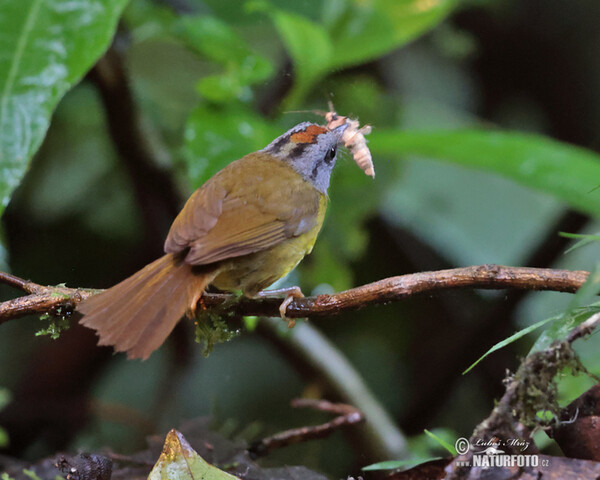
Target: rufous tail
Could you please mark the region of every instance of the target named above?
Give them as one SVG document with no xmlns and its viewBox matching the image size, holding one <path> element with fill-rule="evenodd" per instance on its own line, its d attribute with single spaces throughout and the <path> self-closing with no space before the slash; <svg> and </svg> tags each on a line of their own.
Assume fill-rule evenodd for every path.
<svg viewBox="0 0 600 480">
<path fill-rule="evenodd" d="M 196 272 L 179 258 L 168 253 L 118 284 L 103 292 L 88 298 L 78 305 L 77 310 L 84 315 L 81 324 L 95 330 L 100 338 L 97 345 L 112 345 L 116 351 L 127 352 L 128 357 L 146 359 L 151 353 L 162 345 L 177 323 L 189 310 L 194 311 L 196 303 L 209 283 L 214 279 L 217 271 Z"/>
</svg>

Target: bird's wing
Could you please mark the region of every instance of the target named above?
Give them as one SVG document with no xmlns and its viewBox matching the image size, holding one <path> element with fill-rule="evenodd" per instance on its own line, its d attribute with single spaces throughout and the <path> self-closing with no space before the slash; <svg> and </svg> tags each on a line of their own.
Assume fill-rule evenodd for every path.
<svg viewBox="0 0 600 480">
<path fill-rule="evenodd" d="M 189 249 L 185 261 L 194 265 L 202 265 L 267 249 L 287 239 L 308 232 L 317 222 L 321 194 L 289 166 L 279 160 L 271 159 L 260 154 L 253 154 L 231 164 L 220 172 L 192 195 L 172 226 L 165 244 L 165 252 L 176 253 Z"/>
</svg>

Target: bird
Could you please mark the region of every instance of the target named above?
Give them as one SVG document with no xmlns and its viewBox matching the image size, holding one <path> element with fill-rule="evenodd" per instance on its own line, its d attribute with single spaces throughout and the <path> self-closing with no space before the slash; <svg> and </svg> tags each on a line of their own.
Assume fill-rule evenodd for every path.
<svg viewBox="0 0 600 480">
<path fill-rule="evenodd" d="M 98 345 L 112 346 L 116 352 L 125 352 L 130 359 L 146 359 L 163 344 L 179 320 L 185 316 L 194 318 L 198 301 L 209 284 L 222 291 L 241 292 L 248 297 L 264 296 L 263 290 L 285 276 L 311 251 L 324 221 L 331 175 L 337 159 L 337 148 L 348 125 L 344 123 L 334 128 L 304 121 L 293 127 L 261 150 L 249 154 L 229 164 L 209 179 L 191 195 L 171 226 L 164 245 L 164 255 L 116 285 L 82 301 L 76 308 L 83 316 L 79 323 L 94 330 L 99 337 Z M 293 298 L 302 295 L 298 287 L 293 287 L 279 309 L 283 318 L 287 306 Z"/>
</svg>

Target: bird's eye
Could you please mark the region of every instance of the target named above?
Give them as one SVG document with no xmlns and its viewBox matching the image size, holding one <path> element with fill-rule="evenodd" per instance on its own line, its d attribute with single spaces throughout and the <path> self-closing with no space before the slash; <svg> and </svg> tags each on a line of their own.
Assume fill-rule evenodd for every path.
<svg viewBox="0 0 600 480">
<path fill-rule="evenodd" d="M 325 158 L 325 162 L 328 163 L 330 162 L 335 158 L 336 154 L 336 146 L 334 146 L 326 153 Z"/>
</svg>

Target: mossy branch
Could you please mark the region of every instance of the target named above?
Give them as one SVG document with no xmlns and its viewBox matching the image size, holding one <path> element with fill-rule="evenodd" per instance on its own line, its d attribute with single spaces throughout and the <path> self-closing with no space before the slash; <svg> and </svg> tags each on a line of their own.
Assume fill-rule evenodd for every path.
<svg viewBox="0 0 600 480">
<path fill-rule="evenodd" d="M 492 441 L 500 441 L 506 454 L 539 454 L 531 438 L 531 433 L 533 429 L 545 426 L 542 419 L 538 417 L 539 412 L 552 412 L 555 426 L 560 422 L 560 410 L 557 399 L 556 375 L 566 367 L 575 372 L 588 373 L 571 346 L 573 342 L 590 334 L 600 323 L 600 313 L 595 313 L 571 331 L 565 339 L 557 340 L 544 350 L 530 353 L 522 362 L 514 375 L 510 375 L 505 381 L 506 391 L 487 418 L 477 426 L 469 440 L 470 445 L 485 444 Z M 446 478 L 456 480 L 464 477 L 468 470 L 464 462 L 470 462 L 474 453 L 471 448 L 454 459 L 446 469 L 449 474 Z M 509 445 L 516 440 L 520 440 L 513 448 Z"/>
</svg>

